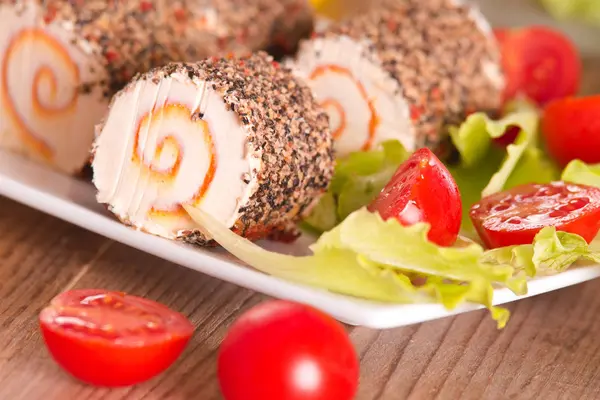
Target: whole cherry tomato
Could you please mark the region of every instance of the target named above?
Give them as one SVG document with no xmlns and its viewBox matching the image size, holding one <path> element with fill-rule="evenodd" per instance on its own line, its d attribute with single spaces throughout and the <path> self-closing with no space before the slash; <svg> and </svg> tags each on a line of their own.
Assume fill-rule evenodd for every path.
<svg viewBox="0 0 600 400">
<path fill-rule="evenodd" d="M 460 229 L 462 210 L 462 204 L 459 191 L 455 181 L 448 170 L 428 148 L 422 148 L 411 155 L 408 160 L 401 164 L 392 179 L 379 195 L 368 207 L 369 211 L 379 213 L 383 219 L 396 218 L 405 226 L 421 222 L 429 223 L 431 227 L 428 236 L 429 240 L 442 246 L 448 246 L 453 245 L 457 238 Z"/>
<path fill-rule="evenodd" d="M 532 243 L 536 234 L 545 227 L 554 226 L 558 230 L 580 235 L 589 243 L 594 239 L 600 229 L 600 189 L 588 186 L 561 182 L 554 182 L 549 184 L 526 184 L 483 198 L 480 202 L 473 205 L 470 211 L 471 220 L 484 243 L 490 248 Z"/>
<path fill-rule="evenodd" d="M 358 387 L 359 367 L 356 353 L 343 326 L 332 318 L 311 307 L 287 301 L 269 301 L 253 308 L 241 316 L 231 327 L 220 348 L 218 359 L 218 377 L 225 400 L 352 400 Z"/>
<path fill-rule="evenodd" d="M 156 302 L 118 292 L 91 289 L 67 291 L 55 297 L 49 306 L 43 309 L 39 317 L 43 337 L 49 351 L 58 364 L 76 378 L 93 385 L 112 387 L 133 385 L 148 380 L 168 368 L 180 355 L 186 346 L 194 330 L 192 324 L 182 315 Z"/>
<path fill-rule="evenodd" d="M 580 58 L 574 45 L 566 36 L 559 32 L 543 26 L 531 26 L 526 28 L 512 29 L 496 29 L 495 33 L 501 49 L 502 59 L 502 64 L 506 77 L 505 100 L 510 100 L 521 94 L 541 105 L 543 105 L 552 100 L 574 95 L 577 91 L 580 83 L 582 67 Z"/>
<path fill-rule="evenodd" d="M 572 160 L 579 159 L 588 163 L 600 163 L 600 95 L 586 97 L 562 99 L 548 104 L 544 111 L 542 119 L 542 130 L 549 153 L 563 166 Z"/>
</svg>

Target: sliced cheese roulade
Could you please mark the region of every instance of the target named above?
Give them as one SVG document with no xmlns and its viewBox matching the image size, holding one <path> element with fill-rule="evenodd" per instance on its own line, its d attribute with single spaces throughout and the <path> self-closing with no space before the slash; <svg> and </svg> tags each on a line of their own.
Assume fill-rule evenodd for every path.
<svg viewBox="0 0 600 400">
<path fill-rule="evenodd" d="M 385 6 L 329 26 L 301 45 L 293 67 L 307 80 L 330 117 L 337 156 L 343 156 L 354 151 L 365 150 L 384 140 L 398 139 L 410 150 L 423 146 L 437 149 L 445 142 L 445 124 L 459 121 L 474 110 L 495 111 L 500 107 L 504 82 L 500 66 L 500 55 L 491 31 L 482 16 L 473 8 L 452 0 L 385 0 Z"/>
<path fill-rule="evenodd" d="M 99 82 L 105 81 L 106 76 L 100 55 L 80 46 L 77 41 L 80 37 L 71 26 L 67 27 L 60 23 L 51 21 L 53 15 L 36 1 L 0 1 L 0 146 L 25 154 L 32 158 L 69 173 L 74 173 L 80 170 L 89 157 L 89 150 L 93 135 L 93 125 L 105 112 L 108 101 Z"/>
<path fill-rule="evenodd" d="M 170 64 L 138 76 L 113 98 L 107 117 L 98 128 L 98 136 L 94 145 L 92 166 L 98 201 L 106 204 L 121 221 L 138 229 L 171 239 L 182 239 L 201 244 L 207 243 L 180 205 L 189 204 L 202 208 L 248 239 L 259 239 L 283 229 L 309 209 L 328 186 L 333 170 L 333 146 L 326 113 L 315 101 L 309 88 L 286 68 L 281 67 L 263 52 L 249 57 L 237 59 L 213 59 L 191 64 Z"/>
<path fill-rule="evenodd" d="M 239 54 L 265 48 L 278 36 L 307 23 L 309 6 L 305 0 L 287 0 L 275 3 L 270 0 L 141 0 L 116 1 L 95 0 L 0 0 L 0 146 L 16 151 L 68 173 L 79 172 L 89 158 L 89 149 L 93 139 L 93 127 L 105 112 L 110 97 L 136 74 L 171 61 L 195 61 L 209 56 L 232 53 Z"/>
</svg>

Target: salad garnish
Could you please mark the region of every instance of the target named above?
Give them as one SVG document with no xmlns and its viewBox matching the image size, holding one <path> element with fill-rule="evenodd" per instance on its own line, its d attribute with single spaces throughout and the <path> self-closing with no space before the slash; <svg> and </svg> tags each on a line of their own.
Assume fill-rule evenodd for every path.
<svg viewBox="0 0 600 400">
<path fill-rule="evenodd" d="M 535 238 L 532 244 L 508 247 L 486 251 L 479 244 L 462 242 L 452 247 L 441 247 L 427 240 L 428 224 L 422 223 L 406 227 L 394 219 L 385 221 L 378 215 L 363 208 L 353 213 L 334 229 L 323 235 L 311 248 L 313 255 L 300 257 L 271 252 L 235 234 L 205 212 L 189 206 L 184 206 L 189 214 L 206 233 L 232 254 L 255 269 L 276 277 L 366 299 L 392 303 L 439 303 L 452 310 L 468 301 L 488 307 L 499 328 L 504 327 L 510 316 L 509 310 L 492 305 L 494 288 L 505 287 L 517 295 L 525 295 L 527 291 L 526 277 L 558 273 L 573 265 L 579 259 L 600 260 L 600 253 L 592 252 L 584 239 L 575 234 L 560 232 L 551 227 L 543 229 Z"/>
<path fill-rule="evenodd" d="M 332 229 L 353 212 L 369 204 L 389 182 L 398 168 L 410 155 L 399 141 L 391 140 L 382 143 L 379 147 L 373 150 L 353 153 L 343 159 L 338 160 L 332 182 L 327 192 L 308 217 L 304 219 L 302 226 L 307 229 L 319 234 Z"/>
<path fill-rule="evenodd" d="M 460 190 L 463 206 L 462 228 L 464 233 L 470 235 L 474 233 L 469 216 L 469 210 L 471 206 L 485 196 L 526 183 L 547 183 L 559 179 L 560 173 L 554 162 L 546 155 L 538 136 L 540 117 L 538 109 L 529 102 L 519 101 L 507 104 L 507 112 L 502 118 L 495 120 L 480 112 L 472 114 L 459 126 L 449 126 L 450 135 L 459 155 L 459 161 L 446 163 Z M 400 164 L 408 158 L 409 154 L 398 141 L 386 141 L 376 150 L 354 153 L 344 159 L 338 161 L 332 184 L 329 190 L 312 212 L 303 222 L 303 226 L 314 232 L 321 233 L 333 227 L 354 211 L 369 204 L 387 184 Z M 515 143 L 504 146 L 497 145 L 494 141 L 513 127 L 519 130 Z"/>
<path fill-rule="evenodd" d="M 300 257 L 271 252 L 237 235 L 211 216 L 193 206 L 183 206 L 203 232 L 241 260 L 258 270 L 277 277 L 342 294 L 386 303 L 438 303 L 451 310 L 467 302 L 476 303 L 489 309 L 499 328 L 504 327 L 510 315 L 508 310 L 493 305 L 495 288 L 506 288 L 516 295 L 527 294 L 527 278 L 560 273 L 580 261 L 600 262 L 593 240 L 600 228 L 596 214 L 599 209 L 600 164 L 587 165 L 575 155 L 589 152 L 588 139 L 572 144 L 576 151 L 563 158 L 546 149 L 564 129 L 549 130 L 549 110 L 565 107 L 557 99 L 572 94 L 579 79 L 578 62 L 573 62 L 567 45 L 554 55 L 548 48 L 562 45 L 562 38 L 538 27 L 524 30 L 496 32 L 502 43 L 503 58 L 509 65 L 509 89 L 514 92 L 500 117 L 496 119 L 482 112 L 471 113 L 460 126 L 447 127 L 456 156 L 441 161 L 427 149 L 417 149 L 412 155 L 397 141 L 388 141 L 369 151 L 357 152 L 338 160 L 332 184 L 302 223 L 303 227 L 320 236 L 311 248 L 312 255 Z M 540 70 L 545 62 L 553 58 L 569 72 L 564 80 L 556 83 Z M 592 119 L 595 102 L 588 100 L 581 119 Z M 530 63 L 512 64 L 510 57 L 525 52 Z M 540 38 L 539 47 L 523 39 Z M 560 181 L 559 167 L 567 164 Z M 471 222 L 470 213 L 477 228 Z"/>
<path fill-rule="evenodd" d="M 566 182 L 570 182 L 592 186 L 600 188 L 600 164 L 587 164 L 580 160 L 577 159 L 570 162 L 565 168 L 562 173 L 561 179 Z"/>
</svg>

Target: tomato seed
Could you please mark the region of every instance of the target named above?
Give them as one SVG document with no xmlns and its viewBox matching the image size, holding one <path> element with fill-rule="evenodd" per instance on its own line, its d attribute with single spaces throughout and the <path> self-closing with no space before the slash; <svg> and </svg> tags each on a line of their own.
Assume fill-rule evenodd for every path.
<svg viewBox="0 0 600 400">
<path fill-rule="evenodd" d="M 558 210 L 553 211 L 548 215 L 552 218 L 563 218 L 569 215 L 569 211 L 561 210 L 560 209 Z"/>
<path fill-rule="evenodd" d="M 512 207 L 511 206 L 506 204 L 502 204 L 494 208 L 494 211 L 503 211 L 507 210 Z"/>
<path fill-rule="evenodd" d="M 590 201 L 589 198 L 575 198 L 577 199 L 572 199 L 569 203 L 577 208 L 573 208 L 575 209 L 579 209 L 584 207 L 589 204 Z"/>
<path fill-rule="evenodd" d="M 522 220 L 518 217 L 513 217 L 506 221 L 506 223 L 513 224 L 517 225 L 522 223 Z"/>
</svg>

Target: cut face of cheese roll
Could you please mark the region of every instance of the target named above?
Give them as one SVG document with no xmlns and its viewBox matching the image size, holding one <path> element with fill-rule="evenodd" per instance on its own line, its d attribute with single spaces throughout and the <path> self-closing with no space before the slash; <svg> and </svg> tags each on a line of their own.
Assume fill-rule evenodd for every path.
<svg viewBox="0 0 600 400">
<path fill-rule="evenodd" d="M 55 23 L 44 24 L 45 10 L 36 2 L 0 1 L 0 146 L 20 153 L 69 173 L 74 173 L 80 170 L 89 157 L 89 150 L 93 135 L 93 124 L 104 114 L 108 102 L 99 83 L 105 78 L 101 60 L 87 49 L 76 45 L 77 36 L 72 30 Z"/>
<path fill-rule="evenodd" d="M 92 165 L 98 201 L 105 204 L 123 222 L 144 231 L 172 239 L 182 239 L 201 244 L 207 243 L 180 205 L 185 203 L 200 207 L 248 239 L 259 239 L 283 229 L 309 209 L 326 189 L 333 173 L 333 151 L 327 116 L 315 101 L 309 88 L 264 53 L 238 59 L 213 59 L 191 64 L 170 64 L 137 77 L 113 98 L 108 115 L 98 129 Z"/>
<path fill-rule="evenodd" d="M 135 74 L 172 61 L 195 61 L 209 56 L 232 53 L 239 54 L 265 48 L 274 40 L 274 35 L 306 23 L 311 18 L 306 1 L 294 0 L 275 2 L 268 0 L 137 0 L 117 1 L 95 0 L 0 0 L 0 146 L 19 152 L 67 173 L 79 172 L 89 159 L 89 150 L 94 137 L 94 127 L 105 112 L 110 97 L 124 86 Z"/>
<path fill-rule="evenodd" d="M 445 141 L 445 125 L 459 121 L 469 113 L 478 110 L 494 112 L 501 106 L 501 94 L 504 83 L 500 67 L 500 56 L 494 39 L 484 19 L 472 7 L 450 0 L 387 0 L 383 6 L 366 14 L 332 24 L 301 45 L 294 67 L 301 76 L 306 79 L 330 117 L 337 156 L 344 156 L 353 151 L 366 150 L 378 143 L 390 139 L 399 139 L 409 151 L 424 146 L 440 149 Z"/>
</svg>

